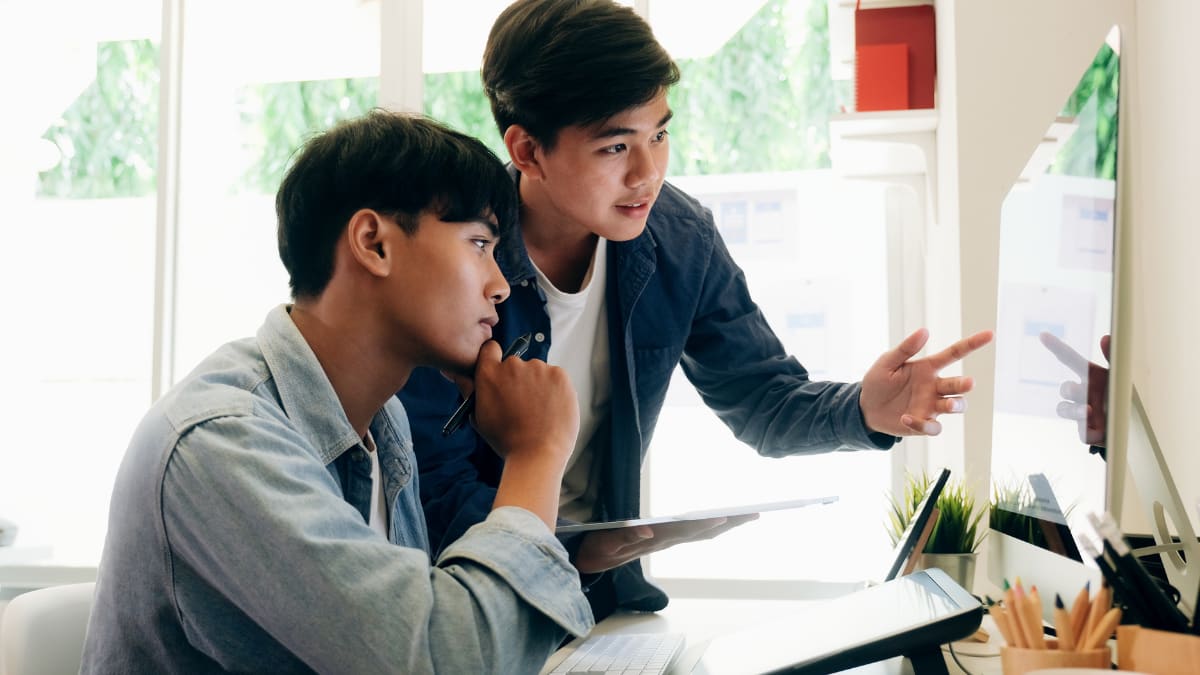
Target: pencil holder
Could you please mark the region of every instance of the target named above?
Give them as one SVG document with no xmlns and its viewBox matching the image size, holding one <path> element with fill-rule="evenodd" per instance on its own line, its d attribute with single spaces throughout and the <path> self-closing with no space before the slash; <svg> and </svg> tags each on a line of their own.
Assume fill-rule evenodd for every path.
<svg viewBox="0 0 1200 675">
<path fill-rule="evenodd" d="M 1200 636 L 1149 629 L 1136 626 L 1119 626 L 1117 632 L 1117 643 L 1118 665 L 1123 670 L 1134 670 L 1152 675 L 1200 675 Z"/>
<path fill-rule="evenodd" d="M 1047 649 L 1018 648 L 1007 646 L 1001 647 L 1001 663 L 1003 675 L 1022 675 L 1034 671 L 1052 668 L 1111 668 L 1112 654 L 1108 645 L 1095 649 L 1080 651 L 1058 649 L 1056 639 L 1046 639 Z"/>
</svg>

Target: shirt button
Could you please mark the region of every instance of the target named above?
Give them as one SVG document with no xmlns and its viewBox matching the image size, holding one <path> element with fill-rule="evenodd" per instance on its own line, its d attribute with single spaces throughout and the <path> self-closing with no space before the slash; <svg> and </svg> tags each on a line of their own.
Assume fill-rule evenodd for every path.
<svg viewBox="0 0 1200 675">
<path fill-rule="evenodd" d="M 525 287 L 527 287 L 529 283 L 528 280 L 523 280 L 521 281 L 520 282 L 520 286 Z"/>
<path fill-rule="evenodd" d="M 534 336 L 534 340 L 539 343 L 545 342 L 545 335 L 541 332 L 537 332 Z"/>
</svg>

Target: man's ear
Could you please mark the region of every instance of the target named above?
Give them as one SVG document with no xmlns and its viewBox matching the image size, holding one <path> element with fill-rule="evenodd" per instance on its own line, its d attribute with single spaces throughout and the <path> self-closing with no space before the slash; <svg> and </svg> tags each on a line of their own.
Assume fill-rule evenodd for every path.
<svg viewBox="0 0 1200 675">
<path fill-rule="evenodd" d="M 542 146 L 523 126 L 514 124 L 508 127 L 504 135 L 504 142 L 514 166 L 520 171 L 522 175 L 537 179 L 542 177 L 542 172 L 539 161 L 539 157 L 542 153 Z"/>
<path fill-rule="evenodd" d="M 388 234 L 396 225 L 386 222 L 382 215 L 371 209 L 361 209 L 352 215 L 348 223 L 345 239 L 352 259 L 369 274 L 379 277 L 386 277 L 390 272 L 394 257 L 388 239 Z"/>
</svg>

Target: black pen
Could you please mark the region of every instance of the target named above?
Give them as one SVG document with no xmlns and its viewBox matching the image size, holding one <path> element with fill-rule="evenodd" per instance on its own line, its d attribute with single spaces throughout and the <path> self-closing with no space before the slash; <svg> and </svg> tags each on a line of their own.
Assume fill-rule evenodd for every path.
<svg viewBox="0 0 1200 675">
<path fill-rule="evenodd" d="M 457 408 L 443 427 L 442 432 L 443 436 L 448 436 L 459 430 L 464 424 L 473 410 L 475 397 L 473 391 Z M 531 334 L 527 333 L 518 337 L 507 349 L 502 356 L 502 360 L 514 356 L 519 358 L 524 355 L 530 344 Z"/>
<path fill-rule="evenodd" d="M 1139 617 L 1149 617 L 1149 608 L 1145 606 L 1144 600 L 1131 589 L 1109 561 L 1104 552 L 1089 540 L 1083 537 L 1080 541 L 1080 546 L 1083 550 L 1083 554 L 1092 558 L 1100 569 L 1104 581 L 1112 592 L 1115 599 L 1119 599 L 1130 613 Z"/>
<path fill-rule="evenodd" d="M 1089 519 L 1103 539 L 1104 548 L 1112 558 L 1118 572 L 1131 592 L 1137 596 L 1148 614 L 1145 618 L 1147 623 L 1146 627 L 1185 633 L 1188 629 L 1188 619 L 1167 596 L 1141 564 L 1122 537 L 1114 519 L 1106 513 L 1099 517 L 1089 513 Z"/>
</svg>

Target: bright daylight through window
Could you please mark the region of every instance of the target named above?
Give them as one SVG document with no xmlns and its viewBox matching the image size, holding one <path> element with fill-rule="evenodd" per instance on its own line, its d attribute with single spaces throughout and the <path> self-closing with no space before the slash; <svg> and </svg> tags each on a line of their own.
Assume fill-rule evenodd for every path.
<svg viewBox="0 0 1200 675">
<path fill-rule="evenodd" d="M 0 200 L 7 206 L 0 270 L 8 316 L 0 365 L 5 388 L 5 449 L 0 459 L 0 516 L 17 521 L 29 564 L 95 564 L 100 557 L 111 481 L 134 426 L 151 403 L 159 146 L 161 2 L 122 0 L 99 7 L 87 2 L 0 2 L 0 79 L 9 94 L 0 112 Z M 827 0 L 713 1 L 709 12 L 686 0 L 651 0 L 649 19 L 684 76 L 672 93 L 671 164 L 668 178 L 708 206 L 763 312 L 787 347 L 817 379 L 858 380 L 876 356 L 890 346 L 888 289 L 887 190 L 879 184 L 841 180 L 830 171 L 829 118 L 850 102 L 849 81 L 831 79 Z M 177 167 L 174 266 L 168 285 L 172 330 L 160 365 L 176 382 L 217 345 L 254 332 L 267 308 L 287 299 L 286 277 L 275 253 L 274 191 L 292 152 L 310 133 L 376 106 L 380 79 L 380 2 L 327 0 L 310 2 L 208 0 L 183 3 Z M 844 453 L 766 460 L 733 438 L 677 370 L 646 465 L 644 515 L 833 494 L 838 504 L 770 515 L 716 539 L 654 555 L 649 570 L 657 578 L 858 580 L 890 547 L 882 524 L 893 463 L 887 453 Z M 477 76 L 487 29 L 506 0 L 424 3 L 424 111 L 480 138 L 506 157 Z M 868 534 L 849 542 L 838 534 L 852 528 Z"/>
</svg>

